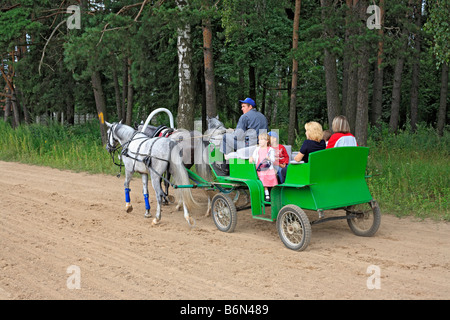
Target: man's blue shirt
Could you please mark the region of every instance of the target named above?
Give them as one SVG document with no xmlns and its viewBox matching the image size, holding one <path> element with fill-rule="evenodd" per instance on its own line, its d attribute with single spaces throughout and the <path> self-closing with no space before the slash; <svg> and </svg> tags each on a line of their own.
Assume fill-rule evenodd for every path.
<svg viewBox="0 0 450 320">
<path fill-rule="evenodd" d="M 260 130 L 268 131 L 268 122 L 265 116 L 261 113 L 255 109 L 251 109 L 251 110 L 241 116 L 238 122 L 235 132 L 238 140 L 242 140 L 244 137 L 246 131 L 253 128 L 256 132 L 256 137 L 259 136 Z"/>
</svg>

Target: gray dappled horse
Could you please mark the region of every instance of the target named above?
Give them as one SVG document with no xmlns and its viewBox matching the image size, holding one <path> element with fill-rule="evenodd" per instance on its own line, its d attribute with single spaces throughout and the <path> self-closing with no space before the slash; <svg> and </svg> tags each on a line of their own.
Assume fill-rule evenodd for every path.
<svg viewBox="0 0 450 320">
<path fill-rule="evenodd" d="M 148 173 L 150 173 L 152 185 L 155 191 L 157 202 L 156 216 L 152 224 L 157 224 L 161 218 L 161 202 L 165 195 L 161 187 L 162 174 L 168 170 L 173 177 L 175 185 L 185 185 L 189 184 L 189 179 L 188 174 L 182 162 L 180 147 L 171 139 L 162 137 L 150 138 L 144 134 L 124 124 L 118 123 L 111 124 L 107 122 L 108 130 L 108 140 L 106 148 L 110 153 L 116 151 L 118 142 L 122 147 L 121 157 L 125 168 L 126 177 L 124 185 L 125 189 L 126 211 L 131 213 L 132 209 L 130 198 L 130 190 L 129 186 L 133 173 L 137 172 L 142 175 L 143 191 L 146 209 L 145 217 L 151 217 L 148 195 Z M 189 210 L 197 204 L 192 196 L 191 189 L 187 188 L 176 189 L 175 196 L 183 205 L 185 219 L 192 226 L 194 221 L 189 215 Z"/>
<path fill-rule="evenodd" d="M 170 128 L 161 125 L 157 127 L 149 125 L 146 128 L 144 132 L 148 137 L 155 137 L 162 136 L 169 137 L 176 142 L 181 149 L 183 162 L 186 168 L 190 169 L 194 165 L 198 175 L 207 181 L 211 181 L 213 176 L 209 165 L 208 154 L 208 146 L 212 138 L 216 135 L 224 134 L 225 128 L 223 123 L 218 120 L 218 117 L 207 117 L 208 130 L 203 135 L 198 131 L 188 131 L 184 129 L 178 129 Z M 204 215 L 209 216 L 211 211 L 211 194 L 207 190 L 203 189 L 208 199 L 207 213 Z M 137 130 L 141 131 L 143 125 L 140 125 Z M 166 194 L 168 187 L 167 182 L 165 180 L 166 188 Z"/>
</svg>

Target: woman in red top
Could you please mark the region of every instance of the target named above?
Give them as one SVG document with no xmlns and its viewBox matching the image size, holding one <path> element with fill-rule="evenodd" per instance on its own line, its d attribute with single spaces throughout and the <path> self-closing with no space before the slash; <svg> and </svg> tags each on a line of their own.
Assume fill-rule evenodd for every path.
<svg viewBox="0 0 450 320">
<path fill-rule="evenodd" d="M 345 116 L 339 115 L 341 116 L 337 116 L 333 119 L 332 126 L 333 134 L 328 141 L 326 148 L 340 147 L 345 146 L 357 146 L 356 138 L 350 133 L 350 127 L 348 122 Z"/>
<path fill-rule="evenodd" d="M 286 149 L 283 145 L 280 145 L 278 141 L 279 139 L 278 135 L 275 131 L 271 131 L 267 134 L 270 136 L 270 142 L 271 146 L 275 151 L 275 158 L 274 167 L 277 172 L 277 175 L 280 183 L 284 183 L 285 179 L 286 172 L 287 166 L 289 163 L 289 156 Z"/>
</svg>

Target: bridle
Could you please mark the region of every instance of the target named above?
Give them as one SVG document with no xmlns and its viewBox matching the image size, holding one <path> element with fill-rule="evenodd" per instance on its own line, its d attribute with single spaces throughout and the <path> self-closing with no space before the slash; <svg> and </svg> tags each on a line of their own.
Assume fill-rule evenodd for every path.
<svg viewBox="0 0 450 320">
<path fill-rule="evenodd" d="M 116 158 L 115 155 L 117 151 L 118 153 L 121 148 L 122 150 L 122 144 L 121 146 L 115 138 L 114 140 L 114 133 L 118 125 L 119 124 L 115 124 L 109 128 L 108 137 L 106 148 L 110 155 L 112 159 L 112 162 L 117 166 L 119 166 L 119 172 L 117 175 L 118 179 L 119 178 L 121 174 L 121 170 L 124 165 L 122 159 L 122 153 L 120 150 L 120 156 L 118 157 L 120 161 L 119 163 L 116 162 Z M 111 141 L 115 141 L 116 143 L 112 146 Z"/>
</svg>

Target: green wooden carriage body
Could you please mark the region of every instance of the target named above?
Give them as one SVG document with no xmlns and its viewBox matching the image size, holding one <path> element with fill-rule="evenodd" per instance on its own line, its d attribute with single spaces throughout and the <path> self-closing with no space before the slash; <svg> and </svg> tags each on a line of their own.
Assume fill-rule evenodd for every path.
<svg viewBox="0 0 450 320">
<path fill-rule="evenodd" d="M 366 180 L 366 170 L 369 148 L 363 147 L 343 147 L 322 150 L 309 155 L 309 163 L 289 164 L 285 183 L 277 185 L 271 189 L 271 220 L 276 220 L 278 212 L 284 205 L 293 204 L 307 210 L 326 210 L 339 208 L 362 203 L 370 202 L 372 198 Z M 249 163 L 249 159 L 229 159 L 230 172 L 229 176 L 222 176 L 216 175 L 216 182 L 245 185 L 248 189 L 250 194 L 252 213 L 255 217 L 264 215 L 264 208 L 268 203 L 264 201 L 264 188 L 257 175 L 255 164 Z M 224 162 L 223 154 L 219 150 L 215 149 L 210 152 L 210 162 L 218 161 Z"/>
<path fill-rule="evenodd" d="M 198 182 L 196 186 L 213 188 L 221 191 L 213 197 L 212 205 L 213 219 L 219 229 L 226 232 L 232 232 L 236 225 L 237 216 L 235 204 L 226 194 L 236 190 L 248 190 L 250 206 L 253 218 L 277 222 L 278 231 L 281 239 L 288 248 L 301 251 L 308 246 L 311 234 L 311 224 L 337 219 L 346 219 L 352 231 L 359 236 L 373 236 L 380 226 L 381 214 L 377 203 L 373 199 L 368 187 L 366 179 L 366 171 L 369 149 L 365 147 L 347 147 L 333 148 L 319 151 L 309 154 L 309 163 L 289 163 L 285 183 L 272 187 L 270 193 L 270 202 L 265 201 L 263 186 L 257 175 L 255 164 L 249 163 L 248 159 L 233 158 L 226 160 L 229 164 L 229 175 L 224 176 L 218 175 L 213 164 L 225 162 L 224 156 L 214 145 L 210 145 L 208 150 L 209 156 L 209 163 L 214 174 L 214 181 L 207 181 L 189 171 L 192 180 Z M 324 210 L 345 209 L 346 215 L 324 218 Z M 311 222 L 302 209 L 318 211 L 319 219 Z M 365 210 L 358 208 L 362 204 L 366 204 Z M 268 207 L 271 213 L 265 212 Z"/>
</svg>

